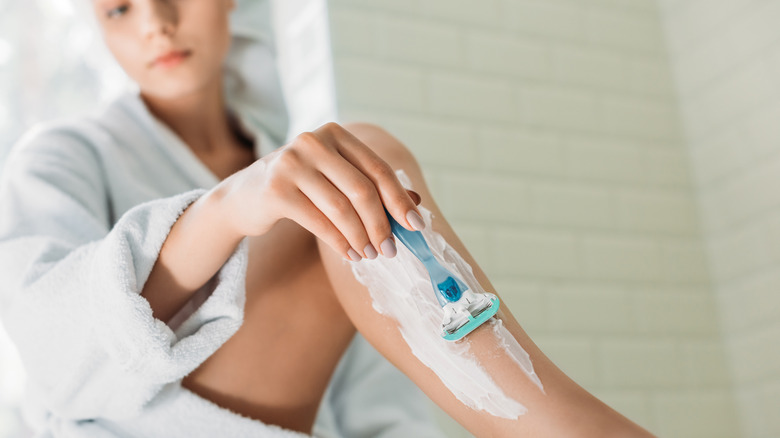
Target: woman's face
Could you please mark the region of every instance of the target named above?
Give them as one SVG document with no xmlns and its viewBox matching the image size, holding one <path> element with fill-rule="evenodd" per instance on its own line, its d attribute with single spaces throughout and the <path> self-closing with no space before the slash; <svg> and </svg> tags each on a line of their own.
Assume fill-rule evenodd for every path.
<svg viewBox="0 0 780 438">
<path fill-rule="evenodd" d="M 91 0 L 93 4 L 97 19 L 107 46 L 127 74 L 136 81 L 143 92 L 161 98 L 174 98 L 196 92 L 220 77 L 222 64 L 230 45 L 229 13 L 235 6 L 234 0 Z"/>
</svg>

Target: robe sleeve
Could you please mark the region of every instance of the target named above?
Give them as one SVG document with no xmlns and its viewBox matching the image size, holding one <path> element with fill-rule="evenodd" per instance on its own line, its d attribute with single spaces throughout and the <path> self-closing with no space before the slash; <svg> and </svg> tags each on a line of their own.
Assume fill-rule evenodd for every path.
<svg viewBox="0 0 780 438">
<path fill-rule="evenodd" d="M 172 225 L 189 205 L 207 191 L 201 188 L 136 205 L 111 224 L 110 202 L 106 188 L 107 179 L 94 146 L 76 136 L 59 134 L 39 135 L 11 152 L 0 178 L 0 319 L 18 350 L 27 373 L 27 401 L 41 408 L 43 415 L 75 420 L 97 418 L 123 419 L 136 415 L 166 384 L 185 377 L 230 338 L 242 323 L 248 246 L 245 238 L 208 284 L 213 289 L 208 298 L 187 321 L 187 335 L 179 337 L 165 323 L 153 317 L 149 303 L 140 294 Z"/>
</svg>

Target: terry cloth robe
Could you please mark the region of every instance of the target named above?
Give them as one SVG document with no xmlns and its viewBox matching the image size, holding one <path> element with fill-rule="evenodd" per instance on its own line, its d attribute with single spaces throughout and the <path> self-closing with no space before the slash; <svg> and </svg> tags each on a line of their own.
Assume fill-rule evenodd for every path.
<svg viewBox="0 0 780 438">
<path fill-rule="evenodd" d="M 170 326 L 153 317 L 150 305 L 140 294 L 172 225 L 185 208 L 220 181 L 174 133 L 152 116 L 136 91 L 123 95 L 90 115 L 42 124 L 30 131 L 12 149 L 0 178 L 0 319 L 19 351 L 28 376 L 22 413 L 40 437 L 289 437 L 302 435 L 235 414 L 183 388 L 180 382 L 231 337 L 242 323 L 249 244 L 245 238 L 215 276 L 200 290 Z M 428 401 L 415 386 L 357 334 L 337 367 L 323 400 L 314 429 L 315 437 L 443 437 L 431 419 Z M 277 147 L 264 132 L 254 132 L 256 156 L 264 156 Z"/>
</svg>

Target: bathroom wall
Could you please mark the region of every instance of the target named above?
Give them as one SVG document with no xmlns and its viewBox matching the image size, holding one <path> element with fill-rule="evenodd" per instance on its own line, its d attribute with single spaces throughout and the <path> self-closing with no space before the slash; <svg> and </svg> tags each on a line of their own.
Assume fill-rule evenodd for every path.
<svg viewBox="0 0 780 438">
<path fill-rule="evenodd" d="M 780 2 L 744 0 L 665 0 L 661 3 L 679 94 L 680 107 L 693 168 L 694 180 L 714 289 L 719 307 L 729 365 L 733 372 L 737 404 L 744 438 L 780 437 L 780 273 L 780 79 Z"/>
<path fill-rule="evenodd" d="M 656 0 L 480 0 L 330 0 L 329 11 L 339 115 L 342 121 L 363 120 L 380 124 L 407 144 L 419 159 L 437 202 L 526 330 L 546 354 L 578 383 L 625 415 L 662 437 L 734 437 L 739 431 L 692 182 L 688 156 L 658 8 Z M 764 180 L 771 183 L 772 164 L 766 162 L 760 175 L 745 175 L 727 194 L 733 206 L 768 207 L 773 198 L 749 199 L 738 195 Z M 755 330 L 750 342 L 765 342 L 770 356 L 768 341 L 778 338 L 775 330 Z M 727 270 L 746 272 L 753 255 L 742 261 L 735 250 L 727 258 L 740 267 Z M 452 437 L 469 436 L 442 415 L 442 421 Z M 732 213 L 707 221 L 742 221 Z M 725 241 L 719 249 L 742 248 L 734 239 Z M 758 280 L 748 293 L 759 295 L 766 290 Z M 753 245 L 751 227 L 738 234 Z M 764 369 L 760 364 L 749 362 L 756 373 Z"/>
</svg>

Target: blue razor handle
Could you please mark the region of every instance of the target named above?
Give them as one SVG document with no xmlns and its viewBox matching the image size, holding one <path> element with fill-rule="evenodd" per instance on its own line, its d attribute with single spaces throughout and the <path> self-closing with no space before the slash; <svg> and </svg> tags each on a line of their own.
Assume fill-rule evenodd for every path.
<svg viewBox="0 0 780 438">
<path fill-rule="evenodd" d="M 429 273 L 434 292 L 438 302 L 442 308 L 451 303 L 457 303 L 468 288 L 460 279 L 445 268 L 435 259 L 421 232 L 408 230 L 399 224 L 386 209 L 384 209 L 393 233 L 423 264 Z M 464 298 L 465 303 L 455 304 L 454 306 L 460 305 L 463 310 L 467 310 L 468 319 L 455 320 L 447 319 L 442 325 L 442 336 L 445 340 L 454 341 L 461 339 L 494 316 L 498 311 L 500 303 L 497 297 L 493 294 L 475 294 L 483 299 L 482 305 L 478 307 L 470 307 L 474 302 Z M 451 325 L 454 321 L 456 325 Z"/>
<path fill-rule="evenodd" d="M 438 302 L 443 307 L 449 302 L 456 302 L 461 298 L 462 292 L 468 289 L 466 285 L 454 276 L 435 259 L 430 249 L 421 232 L 417 231 L 410 231 L 399 224 L 385 208 L 385 212 L 390 224 L 393 233 L 423 264 L 429 273 L 434 291 L 435 291 Z"/>
</svg>

